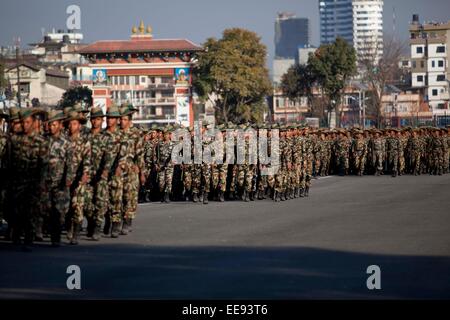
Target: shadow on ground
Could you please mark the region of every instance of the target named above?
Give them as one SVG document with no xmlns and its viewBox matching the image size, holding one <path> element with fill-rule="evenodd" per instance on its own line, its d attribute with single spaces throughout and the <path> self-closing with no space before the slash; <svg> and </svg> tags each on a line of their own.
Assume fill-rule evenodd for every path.
<svg viewBox="0 0 450 320">
<path fill-rule="evenodd" d="M 450 298 L 450 257 L 380 255 L 296 247 L 173 247 L 99 243 L 94 245 L 66 246 L 56 249 L 51 248 L 47 245 L 37 245 L 32 253 L 24 253 L 7 242 L 0 244 L 0 298 L 51 298 L 65 299 L 69 298 L 174 299 L 314 299 L 339 299 L 354 298 L 369 299 L 388 298 Z M 80 266 L 82 290 L 69 291 L 66 287 L 66 267 L 74 264 Z M 366 286 L 366 267 L 376 264 L 381 268 L 381 290 L 369 291 Z"/>
</svg>

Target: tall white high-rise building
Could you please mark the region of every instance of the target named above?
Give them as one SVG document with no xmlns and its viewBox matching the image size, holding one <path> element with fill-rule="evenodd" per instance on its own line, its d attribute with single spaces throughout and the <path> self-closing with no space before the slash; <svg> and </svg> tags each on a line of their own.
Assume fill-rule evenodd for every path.
<svg viewBox="0 0 450 320">
<path fill-rule="evenodd" d="M 321 44 L 325 44 L 333 42 L 337 37 L 341 37 L 355 48 L 359 58 L 363 58 L 368 55 L 377 59 L 381 58 L 383 51 L 383 0 L 319 0 L 320 26 L 321 24 L 320 32 Z"/>
</svg>

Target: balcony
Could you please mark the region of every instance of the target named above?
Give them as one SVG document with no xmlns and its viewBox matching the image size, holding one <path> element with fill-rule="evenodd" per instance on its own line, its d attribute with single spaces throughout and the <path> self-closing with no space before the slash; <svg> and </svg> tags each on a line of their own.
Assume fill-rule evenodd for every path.
<svg viewBox="0 0 450 320">
<path fill-rule="evenodd" d="M 175 84 L 174 82 L 168 82 L 170 83 L 166 83 L 154 84 L 152 83 L 148 85 L 148 89 L 153 90 L 166 90 L 173 89 Z"/>
</svg>

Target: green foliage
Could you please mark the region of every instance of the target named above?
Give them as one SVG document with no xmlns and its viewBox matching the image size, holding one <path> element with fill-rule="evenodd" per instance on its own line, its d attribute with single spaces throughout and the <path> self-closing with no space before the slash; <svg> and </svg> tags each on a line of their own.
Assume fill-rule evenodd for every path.
<svg viewBox="0 0 450 320">
<path fill-rule="evenodd" d="M 87 87 L 78 86 L 78 87 L 71 88 L 66 91 L 63 95 L 61 100 L 59 102 L 59 107 L 63 108 L 68 106 L 72 106 L 79 102 L 83 102 L 87 106 L 92 106 L 92 90 L 91 90 Z"/>
<path fill-rule="evenodd" d="M 238 121 L 241 117 L 241 112 L 257 112 L 266 95 L 271 94 L 271 85 L 266 64 L 267 49 L 261 42 L 260 37 L 255 33 L 244 29 L 235 28 L 224 30 L 222 38 L 218 40 L 213 38 L 208 39 L 204 45 L 205 51 L 199 54 L 197 63 L 193 71 L 193 86 L 198 95 L 204 99 L 212 97 L 216 110 L 216 117 L 219 122 Z"/>
<path fill-rule="evenodd" d="M 349 45 L 346 41 L 338 37 L 335 42 L 319 47 L 315 54 L 310 56 L 308 63 L 316 77 L 318 83 L 330 100 L 335 102 L 329 107 L 329 111 L 336 110 L 337 121 L 337 125 L 339 125 L 340 113 L 337 109 L 343 93 L 347 80 L 356 73 L 356 53 L 353 47 Z"/>
<path fill-rule="evenodd" d="M 0 60 L 0 89 L 2 89 L 6 88 L 8 84 L 6 79 L 5 76 L 5 66 Z"/>
</svg>

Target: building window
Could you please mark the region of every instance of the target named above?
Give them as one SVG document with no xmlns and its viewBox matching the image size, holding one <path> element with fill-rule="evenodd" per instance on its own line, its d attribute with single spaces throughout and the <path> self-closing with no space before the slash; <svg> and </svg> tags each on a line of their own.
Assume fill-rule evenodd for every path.
<svg viewBox="0 0 450 320">
<path fill-rule="evenodd" d="M 122 85 L 126 84 L 125 83 L 125 77 L 124 76 L 120 76 L 119 80 L 119 84 Z"/>
<path fill-rule="evenodd" d="M 433 89 L 432 92 L 432 96 L 437 96 L 438 94 L 438 90 L 437 89 Z"/>
<path fill-rule="evenodd" d="M 435 68 L 435 62 L 436 61 L 432 60 L 432 68 Z"/>
<path fill-rule="evenodd" d="M 418 75 L 417 78 L 417 82 L 423 82 L 424 80 L 424 79 L 423 75 Z"/>
<path fill-rule="evenodd" d="M 420 62 L 421 68 L 425 68 L 425 62 L 423 60 Z"/>
<path fill-rule="evenodd" d="M 417 55 L 418 54 L 422 54 L 423 52 L 423 47 L 417 47 L 416 50 Z"/>
<path fill-rule="evenodd" d="M 436 53 L 445 53 L 445 46 L 438 46 L 436 49 Z"/>
<path fill-rule="evenodd" d="M 140 83 L 139 84 L 140 77 L 139 76 L 135 76 L 134 82 L 135 80 L 135 85 L 139 85 Z"/>
<path fill-rule="evenodd" d="M 440 68 L 444 67 L 444 61 L 443 60 L 439 60 L 438 63 L 438 67 L 442 67 Z"/>
<path fill-rule="evenodd" d="M 416 61 L 412 61 L 412 67 L 415 69 L 417 66 L 417 62 Z"/>
<path fill-rule="evenodd" d="M 437 75 L 437 81 L 440 82 L 445 81 L 445 75 Z"/>
</svg>

